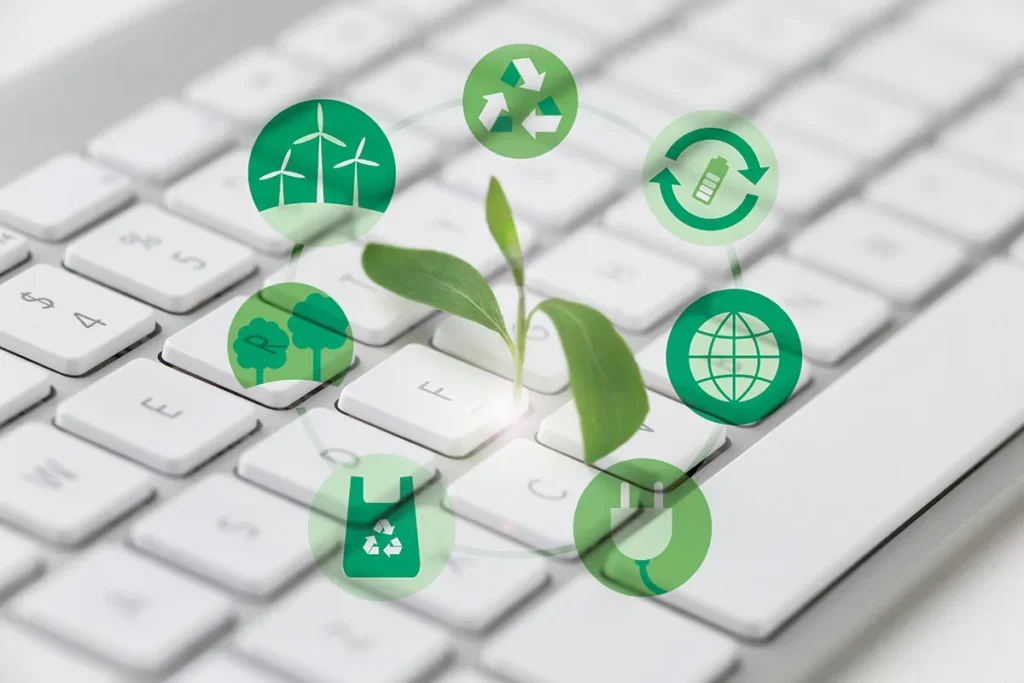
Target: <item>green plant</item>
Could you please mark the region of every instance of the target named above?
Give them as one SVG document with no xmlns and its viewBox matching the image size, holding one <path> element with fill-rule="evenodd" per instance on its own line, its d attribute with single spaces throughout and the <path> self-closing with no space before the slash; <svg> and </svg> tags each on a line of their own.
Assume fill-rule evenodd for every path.
<svg viewBox="0 0 1024 683">
<path fill-rule="evenodd" d="M 500 336 L 509 350 L 514 366 L 513 398 L 517 406 L 521 397 L 528 328 L 534 315 L 539 311 L 548 316 L 558 333 L 569 370 L 570 386 L 579 416 L 586 463 L 592 463 L 619 447 L 641 427 L 648 410 L 647 396 L 637 364 L 627 344 L 605 316 L 591 307 L 558 298 L 544 300 L 527 314 L 525 303 L 525 277 L 522 251 L 512 213 L 500 184 L 492 177 L 486 201 L 486 219 L 491 233 L 507 262 L 518 292 L 518 302 L 513 335 L 508 330 L 494 294 L 483 275 L 463 260 L 444 252 L 411 249 L 372 243 L 365 248 L 362 259 L 364 270 L 375 283 L 399 295 L 482 325 Z"/>
<path fill-rule="evenodd" d="M 255 370 L 255 386 L 263 383 L 265 369 L 280 369 L 286 363 L 289 338 L 282 328 L 275 323 L 262 318 L 255 318 L 241 328 L 233 343 L 233 349 L 237 357 L 237 363 L 240 368 Z"/>
</svg>

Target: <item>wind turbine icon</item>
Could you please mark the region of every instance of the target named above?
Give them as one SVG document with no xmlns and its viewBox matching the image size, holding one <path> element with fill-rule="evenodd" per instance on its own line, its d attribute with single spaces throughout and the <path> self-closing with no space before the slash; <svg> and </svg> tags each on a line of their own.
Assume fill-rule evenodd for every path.
<svg viewBox="0 0 1024 683">
<path fill-rule="evenodd" d="M 358 209 L 359 205 L 358 174 L 358 169 L 359 165 L 364 165 L 374 167 L 380 166 L 377 162 L 362 159 L 361 156 L 365 145 L 366 139 L 364 136 L 359 144 L 353 158 L 336 164 L 334 168 L 339 168 L 351 165 L 354 165 L 353 174 L 353 207 Z"/>
<path fill-rule="evenodd" d="M 326 140 L 331 143 L 341 147 L 346 147 L 345 143 L 339 139 L 329 134 L 324 132 L 324 120 L 322 104 L 317 103 L 317 132 L 311 133 L 301 137 L 294 141 L 292 145 L 300 145 L 311 141 L 315 139 L 318 143 L 318 162 L 316 203 L 324 203 L 323 166 L 323 141 Z"/>
<path fill-rule="evenodd" d="M 279 202 L 278 206 L 282 206 L 285 204 L 284 179 L 286 176 L 295 178 L 304 179 L 305 176 L 296 172 L 288 171 L 287 166 L 289 162 L 292 151 L 290 148 L 285 155 L 280 169 L 266 174 L 260 177 L 259 180 L 267 180 L 275 177 L 279 178 Z"/>
</svg>

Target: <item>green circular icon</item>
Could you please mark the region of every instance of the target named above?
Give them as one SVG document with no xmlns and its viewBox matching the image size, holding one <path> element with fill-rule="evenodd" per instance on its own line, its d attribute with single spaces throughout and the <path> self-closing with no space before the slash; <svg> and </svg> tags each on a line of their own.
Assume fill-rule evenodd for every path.
<svg viewBox="0 0 1024 683">
<path fill-rule="evenodd" d="M 581 548 L 582 539 L 592 537 L 595 528 L 612 537 L 590 552 L 583 555 L 583 562 L 590 573 L 608 588 L 627 595 L 649 597 L 674 590 L 691 578 L 704 561 L 711 543 L 712 527 L 711 513 L 706 499 L 695 482 L 673 465 L 655 459 L 635 459 L 614 464 L 595 478 L 582 493 L 574 513 L 574 537 Z M 634 486 L 620 479 L 626 471 L 643 473 L 644 480 Z M 665 492 L 664 487 L 677 480 L 680 484 Z"/>
<path fill-rule="evenodd" d="M 281 380 L 304 380 L 317 383 L 328 381 L 340 382 L 342 376 L 352 364 L 354 353 L 351 328 L 344 310 L 329 296 L 317 288 L 300 283 L 288 282 L 269 286 L 248 298 L 239 308 L 232 320 L 227 339 L 227 355 L 234 375 L 243 389 Z"/>
<path fill-rule="evenodd" d="M 318 99 L 296 104 L 282 111 L 266 124 L 253 144 L 248 163 L 248 183 L 254 205 L 271 228 L 297 244 L 324 245 L 345 243 L 365 234 L 380 220 L 391 201 L 396 183 L 396 166 L 392 147 L 381 127 L 363 111 L 349 104 L 329 99 Z"/>
<path fill-rule="evenodd" d="M 753 125 L 738 115 L 717 111 L 704 111 L 689 114 L 678 119 L 665 128 L 654 141 L 645 160 L 642 179 L 645 197 L 651 210 L 662 225 L 675 235 L 688 242 L 701 245 L 723 245 L 732 243 L 752 233 L 766 218 L 774 205 L 778 190 L 778 163 L 771 145 Z"/>
<path fill-rule="evenodd" d="M 493 152 L 502 156 L 521 159 L 537 157 L 555 148 L 567 137 L 576 119 L 578 108 L 578 92 L 574 78 L 564 63 L 548 50 L 530 44 L 513 44 L 496 49 L 484 56 L 469 73 L 463 92 L 463 110 L 466 122 L 478 141 Z"/>
<path fill-rule="evenodd" d="M 745 289 L 725 289 L 707 294 L 686 308 L 673 325 L 667 345 L 666 362 L 670 382 L 682 402 L 707 418 L 724 424 L 743 425 L 757 422 L 773 412 L 789 398 L 798 383 L 802 362 L 802 348 L 797 330 L 784 310 L 767 297 Z"/>
<path fill-rule="evenodd" d="M 387 601 L 405 598 L 423 589 L 436 579 L 447 563 L 455 544 L 455 517 L 443 507 L 447 502 L 445 490 L 440 484 L 428 485 L 417 491 L 415 482 L 429 481 L 432 475 L 411 460 L 395 454 L 369 454 L 341 462 L 314 495 L 308 526 L 308 540 L 319 567 L 330 580 L 344 590 L 364 599 Z"/>
</svg>

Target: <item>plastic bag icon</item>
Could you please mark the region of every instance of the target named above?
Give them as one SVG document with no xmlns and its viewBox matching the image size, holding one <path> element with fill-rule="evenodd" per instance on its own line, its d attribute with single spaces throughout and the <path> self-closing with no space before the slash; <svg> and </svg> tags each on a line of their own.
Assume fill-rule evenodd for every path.
<svg viewBox="0 0 1024 683">
<path fill-rule="evenodd" d="M 393 503 L 366 502 L 364 494 L 364 477 L 352 477 L 350 483 L 347 520 L 343 553 L 343 566 L 345 574 L 350 578 L 411 578 L 419 574 L 421 563 L 414 493 L 414 481 L 412 477 L 399 477 L 399 494 L 403 504 L 391 510 Z M 375 520 L 364 525 L 363 520 Z"/>
</svg>

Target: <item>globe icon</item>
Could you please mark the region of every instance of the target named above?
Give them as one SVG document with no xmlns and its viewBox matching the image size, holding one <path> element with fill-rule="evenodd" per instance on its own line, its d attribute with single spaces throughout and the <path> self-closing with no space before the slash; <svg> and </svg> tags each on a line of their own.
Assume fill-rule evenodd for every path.
<svg viewBox="0 0 1024 683">
<path fill-rule="evenodd" d="M 748 313 L 726 311 L 705 321 L 694 335 L 689 348 L 689 367 L 695 381 L 702 390 L 716 400 L 731 403 L 740 403 L 752 400 L 764 392 L 776 377 L 780 360 L 777 343 L 774 334 L 760 319 Z"/>
</svg>

